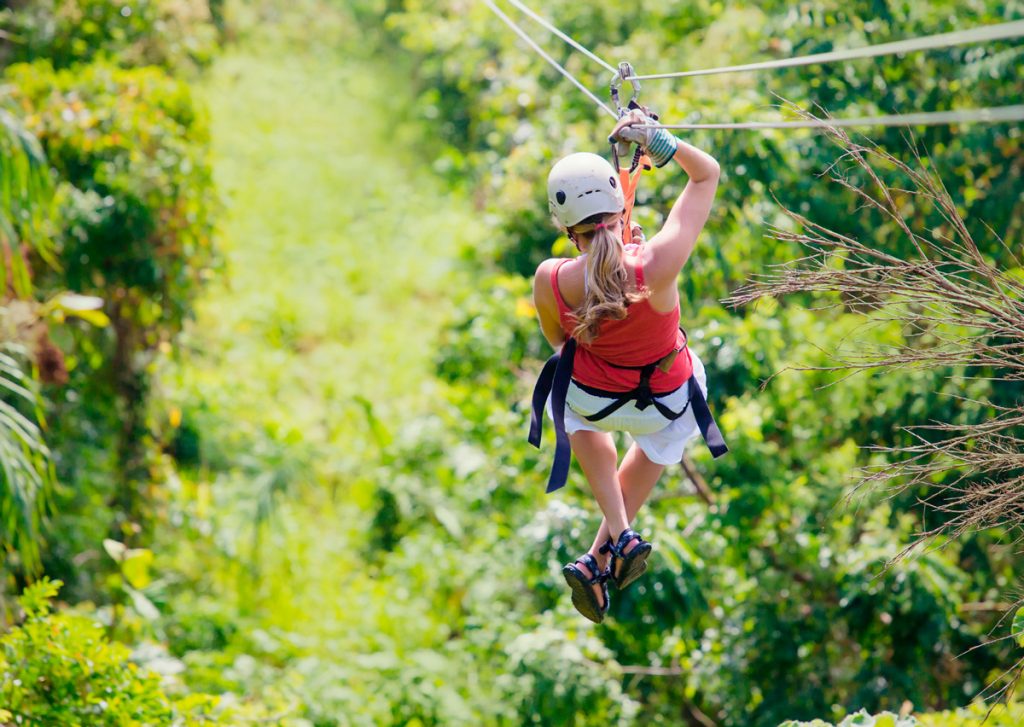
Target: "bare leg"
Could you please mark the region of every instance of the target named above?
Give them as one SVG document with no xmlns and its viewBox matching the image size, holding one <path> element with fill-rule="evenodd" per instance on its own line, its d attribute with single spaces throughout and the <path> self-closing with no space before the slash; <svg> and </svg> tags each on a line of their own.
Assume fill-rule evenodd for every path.
<svg viewBox="0 0 1024 727">
<path fill-rule="evenodd" d="M 646 501 L 664 470 L 665 466 L 652 462 L 634 442 L 628 451 L 618 472 L 618 476 L 626 514 L 627 524 L 633 520 L 642 505 Z M 610 527 L 607 516 L 602 522 L 592 546 L 589 552 L 596 558 L 602 569 L 606 566 L 610 554 L 600 554 L 599 550 L 610 538 L 617 539 L 623 528 Z M 625 548 L 627 552 L 636 545 L 635 541 Z"/>
<path fill-rule="evenodd" d="M 583 430 L 569 436 L 572 449 L 578 460 L 601 510 L 610 526 L 618 532 L 628 527 L 628 519 L 617 470 L 617 453 L 614 442 L 610 434 Z"/>
<path fill-rule="evenodd" d="M 608 522 L 620 532 L 628 526 L 628 519 L 617 470 L 617 453 L 614 442 L 610 434 L 583 430 L 570 435 L 571 447 L 586 477 L 597 502 L 604 515 L 604 522 Z M 603 603 L 602 588 L 598 585 L 593 586 L 599 603 Z M 587 567 L 577 561 L 577 565 L 584 572 L 588 571 Z M 599 559 L 602 571 L 606 565 Z"/>
</svg>

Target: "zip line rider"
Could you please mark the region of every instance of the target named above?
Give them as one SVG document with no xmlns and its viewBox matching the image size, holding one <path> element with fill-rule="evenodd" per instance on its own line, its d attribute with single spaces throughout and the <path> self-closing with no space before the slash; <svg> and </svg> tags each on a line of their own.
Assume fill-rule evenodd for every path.
<svg viewBox="0 0 1024 727">
<path fill-rule="evenodd" d="M 595 153 L 575 153 L 556 162 L 548 178 L 549 206 L 555 222 L 582 253 L 576 258 L 548 259 L 539 265 L 534 279 L 534 298 L 542 333 L 557 352 L 545 367 L 535 391 L 530 441 L 539 447 L 542 416 L 539 410 L 544 405 L 555 423 L 558 446 L 548 492 L 565 484 L 572 448 L 604 517 L 589 551 L 562 569 L 578 611 L 593 622 L 602 622 L 609 605 L 607 580 L 624 589 L 644 573 L 652 546 L 629 527 L 667 465 L 681 461 L 686 444 L 700 432 L 716 457 L 727 450 L 706 404 L 706 378 L 703 363 L 689 349 L 681 327 L 677 277 L 689 257 L 710 213 L 721 170 L 713 157 L 653 126 L 654 121 L 640 110 L 630 111 L 619 120 L 608 139 L 636 143 L 658 168 L 675 160 L 689 176 L 688 184 L 674 204 L 661 230 L 645 243 L 637 225 L 631 231 L 632 242 L 624 245 L 623 232 L 626 202 L 617 169 Z M 620 465 L 612 431 L 628 431 L 634 441 Z"/>
</svg>

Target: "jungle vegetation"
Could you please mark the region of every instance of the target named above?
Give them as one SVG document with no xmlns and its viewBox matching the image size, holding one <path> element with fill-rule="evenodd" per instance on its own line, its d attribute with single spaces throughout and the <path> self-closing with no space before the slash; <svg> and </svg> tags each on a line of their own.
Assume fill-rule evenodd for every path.
<svg viewBox="0 0 1024 727">
<path fill-rule="evenodd" d="M 645 580 L 614 599 L 608 621 L 595 627 L 573 611 L 558 571 L 586 547 L 600 519 L 578 468 L 555 497 L 542 492 L 552 452 L 525 443 L 530 386 L 548 352 L 531 309 L 530 277 L 538 261 L 570 251 L 548 220 L 544 180 L 553 160 L 573 150 L 605 151 L 608 121 L 480 4 L 457 0 L 13 0 L 0 11 L 0 232 L 4 297 L 0 309 L 0 725 L 722 725 L 977 725 L 1019 725 L 1024 717 L 1012 694 L 1020 666 L 1019 569 L 1024 294 L 1021 126 L 1007 123 L 854 131 L 693 132 L 685 138 L 718 157 L 724 172 L 714 213 L 680 281 L 685 328 L 710 371 L 710 401 L 733 451 L 717 462 L 696 445 L 684 468 L 670 469 L 636 524 L 657 548 Z M 585 4 L 554 0 L 537 9 L 605 59 L 630 59 L 641 73 L 807 54 L 1022 18 L 1021 2 L 853 0 Z M 1019 40 L 833 65 L 645 83 L 642 98 L 667 121 L 723 121 L 791 117 L 795 108 L 835 117 L 1014 104 L 1024 92 Z M 645 174 L 637 215 L 652 230 L 686 181 L 679 170 Z M 552 38 L 544 45 L 598 93 L 608 75 Z"/>
</svg>

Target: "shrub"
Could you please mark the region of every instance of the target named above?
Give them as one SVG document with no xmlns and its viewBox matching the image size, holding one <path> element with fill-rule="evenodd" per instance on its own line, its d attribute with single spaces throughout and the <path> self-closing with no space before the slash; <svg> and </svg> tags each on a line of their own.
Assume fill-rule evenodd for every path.
<svg viewBox="0 0 1024 727">
<path fill-rule="evenodd" d="M 271 693 L 268 702 L 243 702 L 230 695 L 226 698 L 200 693 L 178 696 L 167 693 L 159 676 L 131 663 L 129 648 L 109 641 L 101 624 L 80 614 L 52 612 L 52 600 L 57 594 L 62 582 L 44 579 L 26 589 L 19 599 L 26 620 L 0 639 L 0 724 L 59 725 L 70 727 L 146 727 L 205 725 L 233 725 L 252 721 L 270 725 L 300 724 L 285 717 L 296 709 Z"/>
<path fill-rule="evenodd" d="M 78 615 L 51 613 L 51 601 L 62 583 L 45 579 L 26 589 L 19 601 L 25 612 L 25 622 L 0 639 L 0 701 L 11 714 L 8 720 L 23 724 L 117 726 L 170 723 L 173 715 L 169 700 L 161 691 L 158 676 L 144 673 L 128 661 L 129 651 L 124 645 L 108 643 L 100 624 Z"/>
</svg>

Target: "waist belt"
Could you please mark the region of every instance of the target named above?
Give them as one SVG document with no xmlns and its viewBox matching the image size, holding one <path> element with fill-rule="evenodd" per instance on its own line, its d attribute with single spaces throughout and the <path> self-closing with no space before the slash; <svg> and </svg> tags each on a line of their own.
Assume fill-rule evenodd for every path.
<svg viewBox="0 0 1024 727">
<path fill-rule="evenodd" d="M 576 340 L 570 337 L 559 352 L 553 355 L 545 364 L 535 386 L 532 398 L 531 424 L 528 441 L 539 449 L 542 434 L 544 405 L 550 393 L 556 440 L 555 456 L 546 491 L 550 493 L 566 485 L 571 459 L 571 448 L 564 424 L 564 414 L 568 389 L 571 379 L 576 347 Z M 593 415 L 583 417 L 590 421 L 598 421 L 610 415 L 630 401 L 636 401 L 640 411 L 652 405 L 671 422 L 681 417 L 692 403 L 694 416 L 704 440 L 715 459 L 729 451 L 708 406 L 706 399 L 694 374 L 689 379 L 689 399 L 681 411 L 675 412 L 656 400 L 650 388 L 650 379 L 656 369 L 667 361 L 669 365 L 679 351 L 674 351 L 650 365 L 632 367 L 611 365 L 617 368 L 640 370 L 641 376 L 638 387 L 626 392 L 609 392 L 576 383 L 586 391 L 600 396 L 613 397 L 614 401 Z"/>
</svg>

